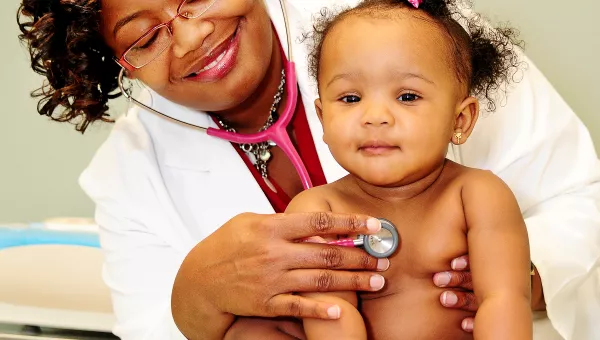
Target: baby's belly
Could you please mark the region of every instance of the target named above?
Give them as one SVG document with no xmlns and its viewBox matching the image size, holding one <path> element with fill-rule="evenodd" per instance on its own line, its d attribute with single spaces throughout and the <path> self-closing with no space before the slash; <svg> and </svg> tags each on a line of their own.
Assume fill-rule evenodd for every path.
<svg viewBox="0 0 600 340">
<path fill-rule="evenodd" d="M 449 309 L 442 307 L 439 301 L 441 289 L 431 286 L 430 278 L 428 282 L 417 280 L 403 285 L 402 289 L 389 289 L 388 295 L 371 299 L 369 295 L 363 295 L 361 311 L 367 325 L 370 340 L 454 340 L 473 339 L 472 335 L 463 331 L 460 326 L 463 319 L 468 316 L 472 317 L 473 313 Z"/>
</svg>

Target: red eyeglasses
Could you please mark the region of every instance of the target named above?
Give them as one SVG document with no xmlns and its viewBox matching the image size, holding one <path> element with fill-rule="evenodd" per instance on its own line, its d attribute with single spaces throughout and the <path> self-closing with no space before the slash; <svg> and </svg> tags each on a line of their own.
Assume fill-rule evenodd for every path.
<svg viewBox="0 0 600 340">
<path fill-rule="evenodd" d="M 151 28 L 133 43 L 123 54 L 117 61 L 122 67 L 130 71 L 142 68 L 160 56 L 171 44 L 173 39 L 172 27 L 172 22 L 179 17 L 187 19 L 193 19 L 198 18 L 204 14 L 212 7 L 216 0 L 183 0 L 178 7 L 176 15 L 167 22 L 158 25 Z"/>
</svg>

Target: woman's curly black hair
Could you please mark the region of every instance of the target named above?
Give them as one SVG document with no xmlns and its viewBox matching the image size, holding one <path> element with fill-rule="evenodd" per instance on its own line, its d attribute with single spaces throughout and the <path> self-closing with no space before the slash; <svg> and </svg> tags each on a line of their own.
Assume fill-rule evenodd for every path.
<svg viewBox="0 0 600 340">
<path fill-rule="evenodd" d="M 516 51 L 516 47 L 522 47 L 522 41 L 517 39 L 518 32 L 512 28 L 487 26 L 479 15 L 465 15 L 459 6 L 467 4 L 458 0 L 424 0 L 418 9 L 426 14 L 443 29 L 447 32 L 453 46 L 453 55 L 458 79 L 465 85 L 470 94 L 480 97 L 486 100 L 488 111 L 494 111 L 496 107 L 494 93 L 510 82 L 522 64 Z M 378 18 L 394 18 L 391 9 L 406 8 L 415 10 L 414 6 L 407 0 L 364 0 L 354 8 L 349 8 L 339 11 L 334 11 L 327 9 L 322 10 L 319 17 L 315 18 L 312 32 L 304 35 L 304 39 L 308 39 L 310 44 L 309 65 L 309 71 L 314 79 L 318 79 L 322 46 L 326 36 L 335 26 L 349 16 L 360 15 Z"/>
<path fill-rule="evenodd" d="M 47 80 L 42 87 L 32 93 L 32 97 L 41 98 L 38 104 L 38 112 L 56 121 L 73 123 L 82 134 L 92 122 L 98 121 L 113 122 L 108 113 L 108 100 L 118 97 L 120 93 L 113 92 L 118 88 L 117 77 L 120 68 L 113 60 L 113 54 L 103 40 L 99 32 L 100 18 L 100 0 L 23 0 L 17 13 L 17 20 L 21 33 L 18 38 L 27 46 L 31 59 L 31 66 L 35 72 L 45 76 Z M 56 112 L 59 105 L 65 109 L 60 112 Z"/>
</svg>

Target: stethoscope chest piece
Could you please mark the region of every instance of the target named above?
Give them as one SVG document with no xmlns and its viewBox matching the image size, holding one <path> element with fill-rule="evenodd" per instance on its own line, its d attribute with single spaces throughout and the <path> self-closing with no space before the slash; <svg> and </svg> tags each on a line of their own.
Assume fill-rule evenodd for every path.
<svg viewBox="0 0 600 340">
<path fill-rule="evenodd" d="M 385 258 L 391 256 L 398 249 L 400 242 L 400 238 L 396 227 L 388 220 L 379 217 L 382 227 L 378 233 L 369 235 L 360 235 L 359 239 L 356 240 L 363 244 L 358 244 L 363 247 L 366 252 L 375 257 L 380 258 Z"/>
</svg>

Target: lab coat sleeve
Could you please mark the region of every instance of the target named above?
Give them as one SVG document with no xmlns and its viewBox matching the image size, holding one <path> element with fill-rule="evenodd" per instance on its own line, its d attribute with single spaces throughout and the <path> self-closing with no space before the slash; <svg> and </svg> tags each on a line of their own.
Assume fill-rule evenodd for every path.
<svg viewBox="0 0 600 340">
<path fill-rule="evenodd" d="M 186 247 L 171 241 L 168 236 L 161 234 L 169 220 L 157 200 L 157 196 L 147 174 L 152 172 L 151 161 L 147 151 L 151 149 L 151 144 L 140 123 L 133 117 L 127 117 L 117 123 L 108 139 L 99 150 L 91 163 L 80 178 L 81 186 L 96 204 L 96 221 L 100 227 L 100 239 L 105 258 L 103 277 L 112 294 L 113 307 L 117 322 L 113 331 L 116 335 L 125 340 L 151 340 L 186 339 L 176 327 L 171 313 L 170 302 L 172 286 L 178 269 L 188 251 Z"/>
<path fill-rule="evenodd" d="M 540 274 L 543 284 L 548 316 L 554 328 L 567 340 L 597 339 L 600 331 L 600 216 L 598 205 L 600 194 L 600 167 L 589 133 L 578 118 L 529 59 L 523 57 L 526 63 L 524 70 L 516 75 L 517 82 L 494 113 L 483 113 L 472 136 L 465 145 L 452 148 L 465 165 L 492 170 L 509 185 L 517 197 L 528 228 L 531 250 L 531 257 Z"/>
</svg>

